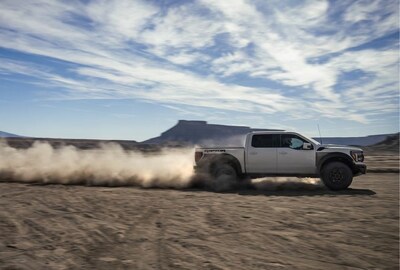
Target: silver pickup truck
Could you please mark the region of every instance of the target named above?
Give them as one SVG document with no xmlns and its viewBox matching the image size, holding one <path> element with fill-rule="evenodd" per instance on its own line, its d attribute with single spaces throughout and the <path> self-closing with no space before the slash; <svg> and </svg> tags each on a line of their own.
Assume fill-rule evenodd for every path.
<svg viewBox="0 0 400 270">
<path fill-rule="evenodd" d="M 332 190 L 342 190 L 347 188 L 351 185 L 353 177 L 366 173 L 366 166 L 364 162 L 364 157 L 362 149 L 348 146 L 330 145 L 324 145 L 310 138 L 294 132 L 278 131 L 266 131 L 264 132 L 254 132 L 247 134 L 244 147 L 227 147 L 205 148 L 203 147 L 195 149 L 195 168 L 197 172 L 210 174 L 217 180 L 221 175 L 228 176 L 234 181 L 246 178 L 256 178 L 270 176 L 318 177 L 319 177 L 328 188 Z"/>
</svg>

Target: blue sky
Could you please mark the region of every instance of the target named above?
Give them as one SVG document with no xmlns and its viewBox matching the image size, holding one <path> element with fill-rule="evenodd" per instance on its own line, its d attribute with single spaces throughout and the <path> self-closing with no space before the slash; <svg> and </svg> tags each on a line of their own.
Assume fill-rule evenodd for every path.
<svg viewBox="0 0 400 270">
<path fill-rule="evenodd" d="M 156 136 L 176 123 L 178 119 L 205 120 L 211 123 L 241 125 L 262 128 L 278 128 L 296 130 L 310 136 L 316 136 L 318 123 L 323 136 L 353 136 L 399 132 L 399 1 L 384 0 L 352 1 L 280 1 L 246 0 L 152 1 L 130 0 L 100 1 L 1 0 L 0 6 L 0 130 L 30 136 L 47 137 L 119 139 L 143 140 Z"/>
</svg>

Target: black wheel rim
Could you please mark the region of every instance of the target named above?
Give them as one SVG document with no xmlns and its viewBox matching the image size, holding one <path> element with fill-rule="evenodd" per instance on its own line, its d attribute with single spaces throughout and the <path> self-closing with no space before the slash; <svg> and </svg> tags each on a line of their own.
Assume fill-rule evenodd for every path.
<svg viewBox="0 0 400 270">
<path fill-rule="evenodd" d="M 329 176 L 329 177 L 332 183 L 339 183 L 343 182 L 344 178 L 344 174 L 343 171 L 339 168 L 334 168 L 330 171 Z"/>
</svg>

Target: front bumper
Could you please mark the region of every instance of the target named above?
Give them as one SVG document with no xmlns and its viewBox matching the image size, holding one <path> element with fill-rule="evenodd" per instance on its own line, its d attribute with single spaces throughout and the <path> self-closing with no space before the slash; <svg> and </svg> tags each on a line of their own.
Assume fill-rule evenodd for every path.
<svg viewBox="0 0 400 270">
<path fill-rule="evenodd" d="M 367 168 L 368 167 L 364 164 L 356 164 L 355 169 L 354 175 L 357 176 L 362 174 L 366 174 Z"/>
</svg>

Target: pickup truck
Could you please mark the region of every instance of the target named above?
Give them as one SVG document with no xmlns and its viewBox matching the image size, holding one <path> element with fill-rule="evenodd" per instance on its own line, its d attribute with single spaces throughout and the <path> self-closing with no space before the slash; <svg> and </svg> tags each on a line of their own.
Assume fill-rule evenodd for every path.
<svg viewBox="0 0 400 270">
<path fill-rule="evenodd" d="M 308 177 L 316 177 L 321 178 L 326 187 L 332 190 L 342 190 L 347 188 L 351 185 L 353 177 L 366 173 L 366 166 L 362 149 L 348 146 L 330 145 L 321 144 L 313 139 L 307 137 L 295 132 L 281 131 L 260 131 L 247 134 L 244 147 L 217 147 L 209 148 L 199 147 L 195 149 L 195 168 L 196 172 L 210 174 L 216 182 L 221 176 L 228 177 L 233 181 L 249 178 L 257 178 L 271 176 Z"/>
</svg>

